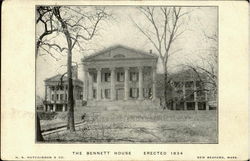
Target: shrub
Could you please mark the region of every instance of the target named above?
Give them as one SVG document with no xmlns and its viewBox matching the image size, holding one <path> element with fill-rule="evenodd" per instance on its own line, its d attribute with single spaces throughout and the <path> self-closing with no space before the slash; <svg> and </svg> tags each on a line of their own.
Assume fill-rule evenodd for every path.
<svg viewBox="0 0 250 161">
<path fill-rule="evenodd" d="M 41 121 L 42 120 L 50 120 L 54 119 L 57 114 L 56 112 L 39 112 L 37 113 Z"/>
</svg>

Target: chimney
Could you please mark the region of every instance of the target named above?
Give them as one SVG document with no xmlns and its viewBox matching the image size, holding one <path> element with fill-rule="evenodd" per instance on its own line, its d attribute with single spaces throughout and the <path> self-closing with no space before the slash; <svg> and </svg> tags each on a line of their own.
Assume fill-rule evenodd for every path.
<svg viewBox="0 0 250 161">
<path fill-rule="evenodd" d="M 149 53 L 152 54 L 152 49 L 151 50 L 150 48 Z"/>
<path fill-rule="evenodd" d="M 77 65 L 73 65 L 75 66 L 72 66 L 72 79 L 78 79 L 78 69 Z"/>
</svg>

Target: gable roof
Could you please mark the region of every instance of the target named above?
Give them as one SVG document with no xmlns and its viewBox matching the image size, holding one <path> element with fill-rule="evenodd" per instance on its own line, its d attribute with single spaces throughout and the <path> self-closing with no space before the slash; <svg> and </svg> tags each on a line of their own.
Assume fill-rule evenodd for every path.
<svg viewBox="0 0 250 161">
<path fill-rule="evenodd" d="M 43 81 L 48 82 L 56 82 L 61 81 L 61 79 L 62 75 L 60 74 L 58 74 L 54 76 L 46 79 Z M 63 76 L 63 81 L 67 81 L 67 76 Z M 74 81 L 77 81 L 82 83 L 83 82 L 79 79 L 75 79 L 73 78 Z"/>
<path fill-rule="evenodd" d="M 132 48 L 122 45 L 115 45 L 113 46 L 112 46 L 108 48 L 104 49 L 90 55 L 83 58 L 82 57 L 82 61 L 86 61 L 97 56 L 104 54 L 110 51 L 118 48 L 122 48 L 128 50 L 129 50 L 137 54 L 145 55 L 155 59 L 159 57 L 156 54 L 147 52 L 140 50 Z"/>
<path fill-rule="evenodd" d="M 169 76 L 174 80 L 185 80 L 192 79 L 190 80 L 194 79 L 192 80 L 197 79 L 206 79 L 206 75 L 203 73 L 198 72 L 200 73 L 198 73 L 190 69 L 185 69 L 187 70 L 182 70 L 172 74 Z"/>
</svg>

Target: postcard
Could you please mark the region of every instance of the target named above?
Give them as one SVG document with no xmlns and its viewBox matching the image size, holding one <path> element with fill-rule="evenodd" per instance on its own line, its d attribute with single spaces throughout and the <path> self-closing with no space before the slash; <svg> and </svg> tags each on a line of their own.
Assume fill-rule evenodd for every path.
<svg viewBox="0 0 250 161">
<path fill-rule="evenodd" d="M 248 113 L 249 76 L 248 3 L 243 1 L 60 1 L 10 0 L 3 2 L 2 13 L 2 57 L 1 120 L 1 159 L 6 160 L 248 160 L 248 139 L 249 118 Z"/>
</svg>

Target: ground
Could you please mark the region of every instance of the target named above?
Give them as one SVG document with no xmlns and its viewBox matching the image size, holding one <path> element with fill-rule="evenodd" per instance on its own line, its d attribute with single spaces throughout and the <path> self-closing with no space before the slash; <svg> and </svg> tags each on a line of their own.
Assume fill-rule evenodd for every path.
<svg viewBox="0 0 250 161">
<path fill-rule="evenodd" d="M 75 112 L 76 123 L 82 121 L 81 116 L 86 112 L 86 116 L 83 123 L 77 126 L 76 131 L 72 133 L 66 130 L 56 133 L 44 136 L 45 140 L 51 142 L 57 142 L 94 143 L 92 142 L 101 143 L 217 143 L 218 134 L 217 125 L 217 110 L 207 111 L 174 111 L 158 109 L 134 107 L 132 108 L 126 108 L 120 107 L 109 109 L 101 107 L 102 109 L 95 107 L 80 107 Z M 66 118 L 66 113 L 61 113 L 56 116 L 56 119 L 46 121 L 42 119 L 41 124 L 42 130 L 48 129 L 52 127 L 66 124 L 67 116 Z"/>
</svg>

